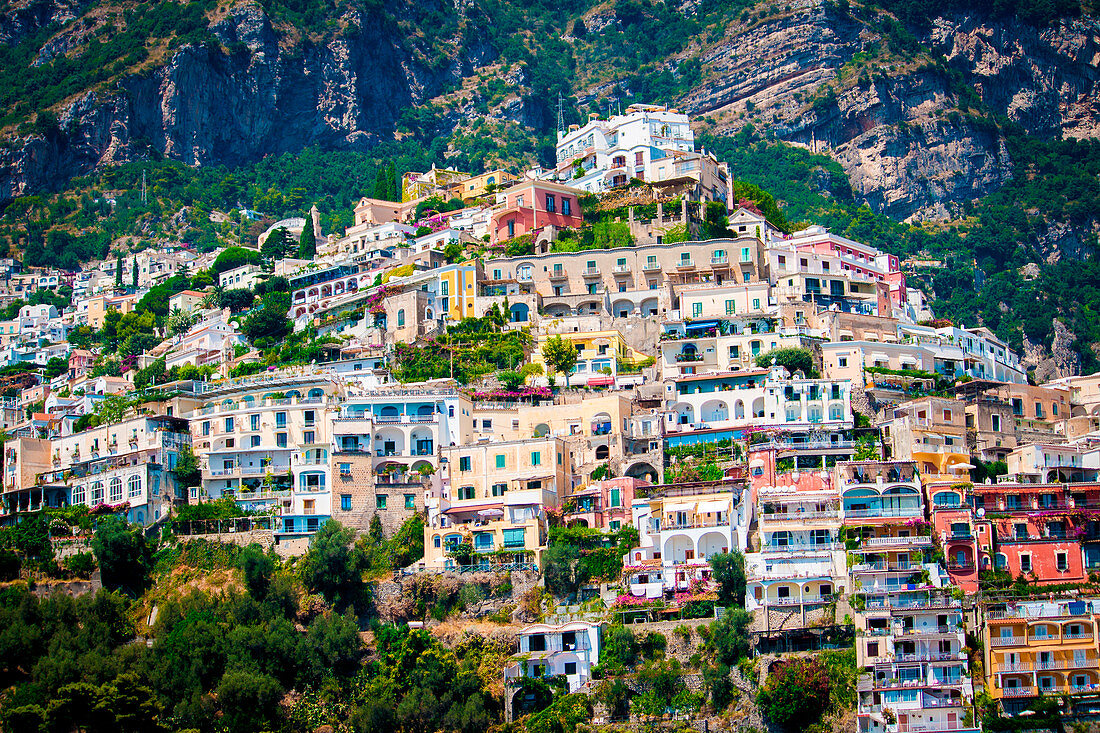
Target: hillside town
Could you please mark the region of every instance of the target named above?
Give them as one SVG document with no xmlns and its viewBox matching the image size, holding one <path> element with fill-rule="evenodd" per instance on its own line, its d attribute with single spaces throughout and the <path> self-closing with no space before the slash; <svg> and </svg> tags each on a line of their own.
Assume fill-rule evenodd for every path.
<svg viewBox="0 0 1100 733">
<path fill-rule="evenodd" d="M 75 272 L 21 267 L 15 258 L 0 262 L 3 459 L 1 522 L 10 528 L 41 512 L 82 507 L 93 517 L 118 516 L 150 536 L 260 545 L 283 558 L 301 557 L 328 522 L 389 538 L 412 526 L 422 535 L 423 553 L 393 577 L 525 574 L 556 595 L 547 612 L 522 622 L 514 654 L 500 674 L 509 718 L 523 715 L 527 678 L 563 676 L 569 692 L 592 693 L 611 627 L 641 628 L 732 613 L 715 558 L 738 558 L 754 658 L 854 647 L 858 678 L 853 724 L 859 733 L 968 733 L 981 730 L 984 705 L 1006 718 L 1034 713 L 1037 700 L 1056 698 L 1060 716 L 1100 714 L 1100 374 L 1035 383 L 1012 347 L 984 326 L 942 321 L 900 257 L 813 225 L 787 231 L 737 184 L 728 166 L 697 146 L 686 114 L 664 107 L 636 105 L 558 133 L 555 167 L 524 172 L 432 169 L 400 175 L 400 200 L 360 199 L 346 231 L 322 233 L 317 211 L 272 222 L 256 240 L 203 253 L 179 243 L 123 252 Z M 555 544 L 566 529 L 614 559 L 612 570 L 562 584 Z M 80 543 L 83 531 L 75 526 L 54 542 Z"/>
</svg>

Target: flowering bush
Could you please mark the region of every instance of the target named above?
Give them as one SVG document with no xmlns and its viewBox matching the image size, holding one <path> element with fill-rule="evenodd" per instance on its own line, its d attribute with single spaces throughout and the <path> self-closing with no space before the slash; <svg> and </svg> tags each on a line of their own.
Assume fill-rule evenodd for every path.
<svg viewBox="0 0 1100 733">
<path fill-rule="evenodd" d="M 517 390 L 509 390 L 503 389 L 484 392 L 472 392 L 470 396 L 473 401 L 512 401 L 533 399 L 544 400 L 552 399 L 554 393 L 547 387 L 524 387 Z"/>
</svg>

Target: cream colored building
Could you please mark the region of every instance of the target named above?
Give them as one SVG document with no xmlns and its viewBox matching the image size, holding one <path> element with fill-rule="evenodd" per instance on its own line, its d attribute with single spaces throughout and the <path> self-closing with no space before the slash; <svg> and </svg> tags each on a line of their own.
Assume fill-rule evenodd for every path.
<svg viewBox="0 0 1100 733">
<path fill-rule="evenodd" d="M 328 376 L 303 373 L 280 373 L 214 383 L 203 393 L 207 403 L 192 415 L 191 426 L 195 453 L 199 456 L 202 469 L 202 489 L 192 493 L 191 502 L 229 496 L 245 506 L 259 510 L 274 509 L 279 518 L 276 535 L 302 535 L 316 531 L 332 513 L 332 417 L 344 389 L 343 384 Z"/>
</svg>

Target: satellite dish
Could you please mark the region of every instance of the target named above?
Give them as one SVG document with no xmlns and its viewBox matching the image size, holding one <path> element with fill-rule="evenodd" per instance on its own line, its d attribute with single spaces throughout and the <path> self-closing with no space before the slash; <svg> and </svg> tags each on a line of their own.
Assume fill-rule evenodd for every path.
<svg viewBox="0 0 1100 733">
<path fill-rule="evenodd" d="M 984 508 L 978 508 L 976 513 L 979 518 L 983 518 L 984 517 L 986 512 Z"/>
</svg>

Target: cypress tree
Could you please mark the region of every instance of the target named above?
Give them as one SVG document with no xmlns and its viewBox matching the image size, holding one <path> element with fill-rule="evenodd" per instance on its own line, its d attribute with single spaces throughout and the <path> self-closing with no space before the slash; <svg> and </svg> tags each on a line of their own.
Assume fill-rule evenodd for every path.
<svg viewBox="0 0 1100 733">
<path fill-rule="evenodd" d="M 298 253 L 298 258 L 307 260 L 312 259 L 316 256 L 316 240 L 313 230 L 312 221 L 307 215 L 306 220 L 306 224 L 302 231 L 299 242 Z"/>
</svg>

